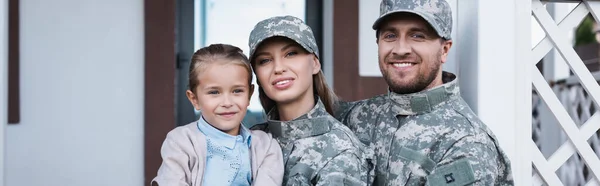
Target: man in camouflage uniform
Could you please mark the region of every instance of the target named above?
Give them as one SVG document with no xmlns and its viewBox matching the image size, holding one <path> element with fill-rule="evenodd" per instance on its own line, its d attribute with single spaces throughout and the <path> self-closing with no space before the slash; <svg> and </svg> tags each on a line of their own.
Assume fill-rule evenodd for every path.
<svg viewBox="0 0 600 186">
<path fill-rule="evenodd" d="M 366 186 L 370 184 L 373 176 L 373 167 L 370 161 L 373 157 L 373 151 L 362 143 L 349 128 L 331 116 L 327 109 L 333 107 L 332 103 L 324 102 L 316 92 L 312 101 L 306 104 L 311 104 L 312 109 L 294 119 L 286 121 L 281 120 L 279 111 L 276 106 L 267 111 L 267 123 L 255 125 L 250 129 L 257 130 L 263 130 L 270 133 L 279 143 L 282 148 L 285 167 L 283 185 L 290 186 Z M 311 28 L 300 19 L 292 16 L 277 16 L 260 21 L 254 28 L 249 36 L 250 59 L 252 64 L 257 51 L 260 52 L 260 48 L 278 41 L 284 40 L 297 45 L 298 49 L 302 48 L 307 52 L 285 49 L 291 51 L 296 51 L 300 55 L 314 55 L 318 60 L 319 52 Z M 274 60 L 270 63 L 280 63 L 277 68 L 286 69 L 276 73 L 289 76 L 289 67 L 282 63 L 287 62 L 276 62 Z M 261 85 L 259 89 L 261 102 L 267 100 Z M 256 72 L 257 63 L 252 66 Z"/>
<path fill-rule="evenodd" d="M 448 52 L 452 45 L 451 34 L 452 24 L 451 9 L 445 0 L 382 0 L 380 8 L 380 16 L 375 22 L 372 28 L 376 30 L 379 58 L 379 67 L 389 87 L 389 93 L 364 100 L 347 103 L 339 103 L 336 117 L 354 131 L 363 143 L 371 145 L 375 149 L 376 165 L 374 185 L 513 185 L 510 162 L 500 147 L 496 138 L 492 133 L 473 112 L 461 97 L 456 76 L 451 73 L 441 71 L 441 65 L 446 61 Z"/>
</svg>

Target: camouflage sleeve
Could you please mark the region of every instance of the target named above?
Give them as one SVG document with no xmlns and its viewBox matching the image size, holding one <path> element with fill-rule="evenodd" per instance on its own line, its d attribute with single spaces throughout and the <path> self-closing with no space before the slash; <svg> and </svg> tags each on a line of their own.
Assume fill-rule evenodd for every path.
<svg viewBox="0 0 600 186">
<path fill-rule="evenodd" d="M 427 176 L 427 185 L 466 185 L 470 184 L 475 185 L 512 185 L 512 181 L 504 178 L 510 177 L 503 170 L 503 156 L 497 150 L 494 143 L 484 134 L 481 135 L 467 136 L 460 139 L 446 151 L 444 157 L 436 166 L 433 172 Z"/>
<path fill-rule="evenodd" d="M 317 174 L 317 182 L 316 186 L 363 186 L 367 185 L 367 170 L 363 170 L 365 166 L 362 165 L 360 160 L 355 154 L 351 152 L 345 151 L 334 158 L 327 163 Z"/>
<path fill-rule="evenodd" d="M 334 116 L 335 118 L 340 121 L 344 122 L 350 112 L 357 104 L 357 102 L 350 102 L 342 101 L 338 101 L 335 103 Z"/>
</svg>

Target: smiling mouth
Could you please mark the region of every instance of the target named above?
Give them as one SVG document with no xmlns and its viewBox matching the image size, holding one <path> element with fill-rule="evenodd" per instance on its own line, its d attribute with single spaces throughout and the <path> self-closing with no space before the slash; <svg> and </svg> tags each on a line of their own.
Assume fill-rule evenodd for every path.
<svg viewBox="0 0 600 186">
<path fill-rule="evenodd" d="M 284 81 L 279 81 L 274 84 L 275 85 L 281 85 L 291 82 L 291 80 L 282 80 Z"/>
<path fill-rule="evenodd" d="M 292 86 L 294 79 L 292 78 L 279 78 L 272 82 L 272 84 L 275 89 L 282 90 L 286 89 Z"/>
<path fill-rule="evenodd" d="M 222 116 L 226 118 L 229 118 L 235 115 L 237 113 L 235 112 L 225 112 L 227 113 L 223 113 L 217 114 L 221 116 Z"/>
<path fill-rule="evenodd" d="M 280 77 L 282 78 L 278 78 L 273 81 L 272 80 L 272 85 L 280 85 L 288 83 L 294 80 L 294 78 L 288 77 Z"/>
<path fill-rule="evenodd" d="M 416 64 L 414 63 L 392 63 L 393 66 L 396 67 L 402 68 L 407 67 L 413 66 Z"/>
</svg>

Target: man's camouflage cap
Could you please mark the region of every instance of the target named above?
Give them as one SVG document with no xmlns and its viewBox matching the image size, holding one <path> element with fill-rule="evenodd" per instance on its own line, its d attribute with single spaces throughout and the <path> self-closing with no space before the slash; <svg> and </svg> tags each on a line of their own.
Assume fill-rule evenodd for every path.
<svg viewBox="0 0 600 186">
<path fill-rule="evenodd" d="M 451 39 L 452 25 L 452 14 L 450 5 L 444 0 L 382 0 L 380 6 L 380 16 L 374 23 L 372 27 L 373 29 L 378 30 L 378 29 L 383 19 L 389 15 L 402 12 L 411 13 L 418 15 L 428 22 L 435 30 L 440 37 L 447 39 Z"/>
<path fill-rule="evenodd" d="M 254 54 L 258 46 L 265 40 L 272 37 L 279 36 L 288 38 L 294 41 L 300 45 L 306 50 L 310 53 L 314 53 L 318 59 L 319 57 L 319 51 L 311 28 L 307 25 L 300 19 L 296 17 L 292 16 L 275 16 L 277 17 L 272 17 L 259 22 L 250 33 L 249 42 L 250 54 L 249 56 L 251 60 L 255 57 Z"/>
</svg>

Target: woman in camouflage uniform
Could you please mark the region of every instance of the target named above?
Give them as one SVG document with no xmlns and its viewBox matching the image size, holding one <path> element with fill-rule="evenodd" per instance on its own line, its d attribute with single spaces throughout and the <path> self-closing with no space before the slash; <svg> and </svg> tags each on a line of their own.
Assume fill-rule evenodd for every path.
<svg viewBox="0 0 600 186">
<path fill-rule="evenodd" d="M 267 123 L 256 126 L 252 129 L 261 129 L 271 133 L 282 147 L 285 166 L 283 185 L 370 185 L 372 151 L 363 145 L 349 129 L 330 115 L 333 111 L 333 104 L 336 98 L 335 94 L 328 88 L 320 68 L 319 53 L 312 31 L 302 20 L 291 16 L 279 16 L 266 19 L 258 23 L 252 31 L 249 38 L 250 56 L 250 62 L 257 77 L 258 81 L 261 104 L 267 113 Z"/>
</svg>

